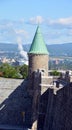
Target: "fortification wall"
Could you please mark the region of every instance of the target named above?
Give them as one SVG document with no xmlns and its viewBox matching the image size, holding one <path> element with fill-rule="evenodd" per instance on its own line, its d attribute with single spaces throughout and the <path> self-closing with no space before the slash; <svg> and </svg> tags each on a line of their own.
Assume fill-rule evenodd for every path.
<svg viewBox="0 0 72 130">
<path fill-rule="evenodd" d="M 29 108 L 30 107 L 31 109 L 31 100 L 27 92 L 27 81 L 26 81 L 19 79 L 12 79 L 0 78 L 0 125 L 4 125 L 17 126 L 22 126 L 23 128 L 24 122 L 26 126 L 28 123 L 28 126 L 30 122 L 30 118 L 31 112 Z"/>
<path fill-rule="evenodd" d="M 17 79 L 19 80 L 14 79 L 2 78 L 0 78 L 0 105 L 4 100 L 8 99 L 9 95 L 19 86 L 20 86 L 23 81 L 24 80 L 21 80 Z"/>
<path fill-rule="evenodd" d="M 41 130 L 39 129 L 44 130 L 72 130 L 72 85 L 70 82 L 70 85 L 63 88 L 58 91 L 56 95 L 55 96 L 52 89 L 48 89 L 46 92 L 41 95 L 40 101 L 39 114 L 40 112 L 38 119 L 38 130 Z"/>
</svg>

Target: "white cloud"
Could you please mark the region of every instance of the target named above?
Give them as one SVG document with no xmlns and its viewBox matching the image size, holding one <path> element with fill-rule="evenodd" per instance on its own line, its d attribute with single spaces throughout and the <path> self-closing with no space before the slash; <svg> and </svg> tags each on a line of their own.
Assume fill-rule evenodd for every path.
<svg viewBox="0 0 72 130">
<path fill-rule="evenodd" d="M 19 21 L 22 23 L 26 22 L 25 21 L 24 18 L 21 18 Z"/>
<path fill-rule="evenodd" d="M 50 20 L 49 23 L 52 24 L 59 24 L 64 25 L 68 25 L 72 24 L 72 17 L 68 17 L 70 18 L 62 18 L 54 20 Z"/>
<path fill-rule="evenodd" d="M 37 16 L 35 17 L 31 17 L 29 21 L 29 23 L 34 24 L 41 24 L 45 21 L 44 20 L 42 16 Z"/>
<path fill-rule="evenodd" d="M 72 29 L 66 31 L 66 36 L 68 37 L 72 37 Z"/>
<path fill-rule="evenodd" d="M 52 42 L 53 43 L 54 41 L 58 41 L 62 39 L 62 40 L 65 39 L 68 41 L 70 39 L 72 42 L 72 17 L 66 18 L 52 19 L 48 19 L 48 20 L 43 18 L 42 16 L 38 16 L 30 18 L 29 23 L 32 24 L 43 24 L 41 25 L 44 30 L 43 31 L 45 40 L 48 41 Z M 4 41 L 7 42 L 17 43 L 17 37 L 20 37 L 23 44 L 24 43 L 31 43 L 32 39 L 33 39 L 33 35 L 32 35 L 34 30 L 30 27 L 32 26 L 26 25 L 26 21 L 25 23 L 24 19 L 20 19 L 19 21 L 2 20 L 0 20 L 0 42 Z M 27 30 L 31 32 L 28 33 L 24 27 L 27 27 Z M 44 23 L 44 24 L 41 23 L 45 22 Z M 44 26 L 47 25 L 49 26 Z"/>
<path fill-rule="evenodd" d="M 0 21 L 0 42 L 4 41 L 2 42 L 6 41 L 7 42 L 14 42 L 15 43 L 18 36 L 21 37 L 21 38 L 24 43 L 24 40 L 28 38 L 28 34 L 27 31 L 25 31 L 22 24 L 23 22 L 23 20 L 17 21 L 1 20 Z"/>
<path fill-rule="evenodd" d="M 68 17 L 66 18 L 52 19 L 48 19 L 47 24 L 49 29 L 47 33 L 46 38 L 47 40 L 47 38 L 52 41 L 53 40 L 60 41 L 64 42 L 62 41 L 69 42 L 67 41 L 71 42 L 70 41 L 72 42 L 72 17 Z"/>
<path fill-rule="evenodd" d="M 22 35 L 26 38 L 28 38 L 28 32 L 22 29 L 18 29 L 14 31 L 16 32 L 15 33 L 18 35 Z"/>
<path fill-rule="evenodd" d="M 68 29 L 72 28 L 72 17 L 67 17 L 69 18 L 61 18 L 53 20 L 52 19 L 48 19 L 47 23 L 48 23 L 49 26 L 52 26 L 56 28 L 56 27 L 59 28 L 70 28 Z"/>
<path fill-rule="evenodd" d="M 54 31 L 52 32 L 50 31 L 46 33 L 45 36 L 46 39 L 57 39 L 61 37 L 63 33 L 59 31 Z"/>
</svg>

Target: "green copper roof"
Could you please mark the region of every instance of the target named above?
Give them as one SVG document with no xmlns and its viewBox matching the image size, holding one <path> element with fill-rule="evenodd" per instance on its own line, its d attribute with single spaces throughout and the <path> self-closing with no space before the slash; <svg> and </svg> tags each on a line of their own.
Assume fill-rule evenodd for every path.
<svg viewBox="0 0 72 130">
<path fill-rule="evenodd" d="M 39 27 L 38 25 L 36 32 L 32 43 L 30 48 L 29 53 L 36 54 L 47 54 L 48 55 L 49 54 L 46 46 L 43 38 Z"/>
</svg>

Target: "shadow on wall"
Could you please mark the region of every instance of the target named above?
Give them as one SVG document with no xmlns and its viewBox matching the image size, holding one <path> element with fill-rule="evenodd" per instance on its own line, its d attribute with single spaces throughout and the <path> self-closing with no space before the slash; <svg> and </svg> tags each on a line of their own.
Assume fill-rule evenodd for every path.
<svg viewBox="0 0 72 130">
<path fill-rule="evenodd" d="M 40 129 L 43 130 L 72 130 L 72 83 L 70 83 L 69 86 L 66 86 L 61 89 L 57 92 L 57 96 L 56 94 L 55 96 L 52 89 L 49 89 L 42 94 L 40 98 L 39 107 L 38 124 L 38 130 Z M 0 105 L 0 125 L 20 126 L 23 126 L 29 128 L 31 127 L 31 123 L 32 107 L 32 99 L 29 95 L 27 91 L 29 82 L 27 81 L 23 81 L 20 86 L 17 87 L 8 97 L 8 98 L 3 101 Z"/>
<path fill-rule="evenodd" d="M 23 81 L 20 86 L 17 87 L 8 97 L 8 98 L 3 101 L 0 105 L 0 125 L 6 125 L 17 126 L 21 126 L 26 125 L 24 126 L 28 126 L 32 125 L 30 124 L 31 120 L 30 122 L 31 116 L 31 104 L 32 100 L 30 96 L 29 96 L 27 92 L 27 88 L 28 84 L 27 81 Z"/>
<path fill-rule="evenodd" d="M 64 87 L 57 92 L 57 95 L 54 95 L 52 91 L 52 90 L 49 89 L 49 93 L 48 98 L 46 115 L 44 123 L 44 129 L 42 130 L 72 130 L 72 83 L 68 84 L 70 85 Z"/>
<path fill-rule="evenodd" d="M 49 89 L 43 93 L 40 98 L 39 110 L 38 123 L 38 130 L 40 129 L 43 130 L 45 120 L 47 109 L 48 101 Z"/>
</svg>

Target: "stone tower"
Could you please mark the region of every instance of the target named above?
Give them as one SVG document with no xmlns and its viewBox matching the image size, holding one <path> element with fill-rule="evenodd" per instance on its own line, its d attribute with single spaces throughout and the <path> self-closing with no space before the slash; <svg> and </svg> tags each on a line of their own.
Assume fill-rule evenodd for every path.
<svg viewBox="0 0 72 130">
<path fill-rule="evenodd" d="M 49 55 L 48 57 L 49 54 L 46 46 L 42 35 L 41 32 L 40 28 L 38 25 L 36 32 L 32 43 L 28 54 L 29 60 L 29 74 L 28 75 L 31 79 L 33 72 L 35 72 L 37 70 L 41 70 L 45 76 L 48 76 L 48 67 Z"/>
</svg>

